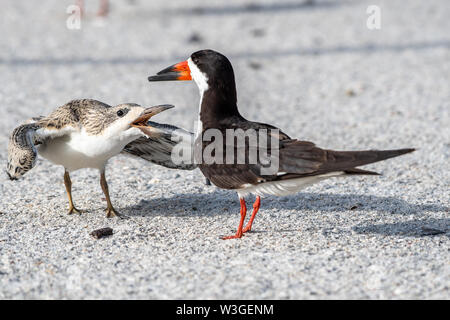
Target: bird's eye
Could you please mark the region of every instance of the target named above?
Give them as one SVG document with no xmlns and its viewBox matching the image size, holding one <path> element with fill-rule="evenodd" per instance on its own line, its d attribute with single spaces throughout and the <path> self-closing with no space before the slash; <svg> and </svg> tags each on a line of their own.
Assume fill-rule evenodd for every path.
<svg viewBox="0 0 450 320">
<path fill-rule="evenodd" d="M 117 116 L 121 117 L 124 116 L 125 112 L 122 110 L 118 110 L 117 112 Z"/>
</svg>

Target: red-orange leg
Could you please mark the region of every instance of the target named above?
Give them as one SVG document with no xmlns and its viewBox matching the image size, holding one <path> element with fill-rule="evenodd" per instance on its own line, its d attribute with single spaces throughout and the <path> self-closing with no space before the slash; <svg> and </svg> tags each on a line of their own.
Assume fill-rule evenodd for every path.
<svg viewBox="0 0 450 320">
<path fill-rule="evenodd" d="M 251 231 L 252 224 L 259 209 L 261 203 L 260 196 L 257 196 L 255 201 L 253 205 L 253 209 L 251 217 L 245 228 L 243 229 L 243 233 L 250 231 Z"/>
<path fill-rule="evenodd" d="M 108 13 L 109 9 L 109 5 L 108 0 L 100 0 L 100 5 L 98 13 L 97 11 L 97 16 L 104 17 L 106 17 Z"/>
<path fill-rule="evenodd" d="M 76 6 L 78 6 L 80 10 L 80 17 L 83 17 L 84 13 L 84 0 L 77 0 L 76 2 Z"/>
<path fill-rule="evenodd" d="M 241 238 L 243 233 L 243 226 L 246 215 L 246 210 L 247 212 L 246 205 L 244 198 L 240 198 L 240 203 L 241 207 L 240 212 L 241 217 L 240 221 L 236 234 L 232 236 L 227 236 L 222 238 L 223 240 L 232 239 Z"/>
</svg>

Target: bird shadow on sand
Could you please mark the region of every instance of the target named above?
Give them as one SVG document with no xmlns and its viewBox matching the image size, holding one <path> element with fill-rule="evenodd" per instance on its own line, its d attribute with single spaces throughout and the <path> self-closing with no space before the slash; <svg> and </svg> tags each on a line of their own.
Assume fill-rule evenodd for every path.
<svg viewBox="0 0 450 320">
<path fill-rule="evenodd" d="M 431 218 L 427 219 L 416 219 L 394 223 L 374 224 L 353 227 L 352 230 L 360 234 L 378 234 L 392 236 L 402 236 L 419 237 L 432 236 L 444 234 L 448 237 L 450 237 L 450 218 L 446 218 L 438 219 Z"/>
<path fill-rule="evenodd" d="M 446 218 L 441 219 L 427 218 L 421 215 L 425 212 L 450 212 L 450 208 L 444 205 L 431 203 L 413 204 L 403 200 L 392 197 L 383 197 L 371 195 L 348 194 L 312 193 L 298 193 L 300 194 L 284 197 L 269 197 L 262 199 L 262 213 L 266 210 L 290 210 L 328 212 L 342 212 L 342 214 L 351 214 L 350 212 L 376 211 L 382 214 L 393 214 L 408 217 L 408 221 L 403 221 L 394 223 L 358 225 L 351 229 L 358 234 L 381 234 L 389 236 L 407 236 L 420 237 L 444 234 L 450 235 L 450 219 Z M 235 193 L 217 190 L 211 193 L 199 194 L 182 193 L 171 197 L 142 200 L 134 206 L 121 208 L 120 212 L 129 217 L 174 216 L 178 217 L 224 215 L 233 215 L 238 216 L 239 206 Z M 247 206 L 250 211 L 253 199 L 248 199 Z M 418 215 L 417 219 L 410 220 L 410 215 Z M 277 232 L 299 231 L 297 230 L 278 230 Z M 253 232 L 267 232 L 264 230 L 259 230 Z"/>
<path fill-rule="evenodd" d="M 330 46 L 324 45 L 318 45 L 310 47 L 296 47 L 288 49 L 274 48 L 264 49 L 264 47 L 246 47 L 241 51 L 228 50 L 226 54 L 232 60 L 245 59 L 269 59 L 291 57 L 316 56 L 344 54 L 372 54 L 380 52 L 390 52 L 417 51 L 433 49 L 450 49 L 450 42 L 447 38 L 430 41 L 385 43 L 368 43 L 357 45 L 344 43 Z M 200 6 L 191 7 L 187 5 L 178 6 L 164 9 L 140 9 L 137 14 L 147 20 L 151 17 L 160 18 L 179 16 L 190 20 L 194 16 L 218 16 L 242 14 L 272 14 L 299 11 L 338 9 L 345 5 L 352 5 L 354 1 L 323 1 L 305 0 L 303 1 L 278 1 L 271 3 L 261 3 L 257 1 L 248 3 L 219 6 L 212 6 L 204 3 Z M 111 65 L 115 66 L 120 65 L 159 65 L 187 59 L 186 52 L 180 50 L 179 54 L 167 55 L 167 54 L 150 56 L 146 54 L 137 56 L 125 55 L 106 58 L 93 55 L 66 57 L 57 57 L 49 55 L 34 58 L 17 55 L 0 57 L 0 65 L 18 67 L 41 66 L 64 66 L 87 65 L 94 66 Z M 266 34 L 268 27 L 264 26 L 253 30 L 253 36 L 262 37 Z M 202 39 L 204 36 L 200 31 L 195 38 Z M 220 32 L 215 37 L 221 37 Z M 131 18 L 135 21 L 136 15 Z"/>
<path fill-rule="evenodd" d="M 200 6 L 190 7 L 186 6 L 170 9 L 163 9 L 162 13 L 169 16 L 180 15 L 196 16 L 219 15 L 252 14 L 268 13 L 273 14 L 280 12 L 291 12 L 295 10 L 307 10 L 335 8 L 343 5 L 346 2 L 323 1 L 317 2 L 313 0 L 303 0 L 305 1 L 287 2 L 279 1 L 272 3 L 258 3 L 257 1 L 248 3 L 232 5 L 218 6 L 210 6 L 203 4 Z M 162 12 L 156 12 L 158 15 Z"/>
<path fill-rule="evenodd" d="M 376 44 L 367 44 L 355 46 L 343 45 L 324 47 L 298 47 L 290 49 L 276 50 L 259 50 L 257 51 L 247 50 L 239 52 L 231 52 L 227 55 L 233 60 L 268 59 L 290 57 L 315 56 L 349 54 L 373 54 L 379 52 L 392 52 L 397 53 L 410 50 L 418 51 L 442 48 L 446 49 L 450 48 L 450 41 L 444 40 L 436 41 L 425 41 L 413 43 L 376 45 Z M 73 57 L 69 58 L 43 57 L 34 58 L 18 57 L 0 58 L 0 65 L 4 65 L 18 67 L 40 66 L 44 65 L 51 66 L 56 65 L 61 66 L 89 65 L 93 66 L 112 65 L 116 66 L 123 65 L 158 65 L 186 59 L 185 53 L 168 57 L 166 56 L 157 56 L 151 57 L 145 56 L 125 56 L 120 56 L 109 58 L 102 58 L 87 56 Z"/>
<path fill-rule="evenodd" d="M 413 204 L 403 200 L 392 197 L 382 197 L 371 195 L 349 194 L 314 193 L 299 193 L 295 195 L 283 197 L 268 197 L 262 199 L 262 209 L 291 210 L 303 211 L 301 210 L 331 212 L 339 212 L 356 210 L 361 211 L 373 210 L 383 213 L 406 215 L 417 214 L 423 212 L 449 212 L 450 208 L 444 205 L 431 203 L 419 204 Z M 236 194 L 224 191 L 216 190 L 214 192 L 194 194 L 184 193 L 178 194 L 174 196 L 165 198 L 155 198 L 142 200 L 134 206 L 122 208 L 123 213 L 132 216 L 190 216 L 194 215 L 199 216 L 237 214 L 239 210 L 239 205 Z M 248 208 L 251 207 L 253 199 L 246 199 Z"/>
</svg>

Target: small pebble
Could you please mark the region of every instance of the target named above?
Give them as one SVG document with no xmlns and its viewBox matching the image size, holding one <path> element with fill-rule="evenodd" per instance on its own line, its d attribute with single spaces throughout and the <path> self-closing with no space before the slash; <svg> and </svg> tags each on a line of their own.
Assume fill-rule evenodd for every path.
<svg viewBox="0 0 450 320">
<path fill-rule="evenodd" d="M 254 62 L 250 62 L 249 65 L 249 67 L 255 70 L 258 70 L 262 68 L 262 65 L 260 63 Z"/>
<path fill-rule="evenodd" d="M 103 228 L 95 230 L 90 233 L 90 235 L 97 239 L 103 238 L 104 237 L 113 235 L 113 229 L 108 227 L 104 228 Z"/>
<path fill-rule="evenodd" d="M 203 38 L 198 33 L 194 33 L 188 38 L 188 42 L 191 43 L 201 43 L 203 42 Z"/>
<path fill-rule="evenodd" d="M 253 31 L 251 32 L 254 37 L 261 37 L 265 35 L 265 30 L 263 29 L 253 29 L 255 30 L 251 30 Z"/>
</svg>

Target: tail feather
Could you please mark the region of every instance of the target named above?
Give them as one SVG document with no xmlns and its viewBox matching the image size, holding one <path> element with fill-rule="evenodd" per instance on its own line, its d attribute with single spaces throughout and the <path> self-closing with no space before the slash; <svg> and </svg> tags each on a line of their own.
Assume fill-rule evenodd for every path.
<svg viewBox="0 0 450 320">
<path fill-rule="evenodd" d="M 333 172 L 338 172 L 347 171 L 348 174 L 376 174 L 362 171 L 355 168 L 357 167 L 395 157 L 415 151 L 413 148 L 390 150 L 376 150 L 354 151 L 338 151 L 322 149 L 317 147 L 312 143 L 298 140 L 289 140 L 283 142 L 279 152 L 279 171 L 297 175 L 318 175 Z"/>
<path fill-rule="evenodd" d="M 353 175 L 351 174 L 360 175 L 382 175 L 378 172 L 370 171 L 356 168 L 352 168 L 350 169 L 344 170 L 345 174 L 348 174 Z"/>
<path fill-rule="evenodd" d="M 395 157 L 415 151 L 412 147 L 407 149 L 387 150 L 379 150 L 357 151 L 335 151 L 327 150 L 327 160 L 320 169 L 328 171 L 339 170 L 350 171 L 351 174 L 357 172 L 351 172 L 356 167 L 384 160 Z"/>
</svg>

